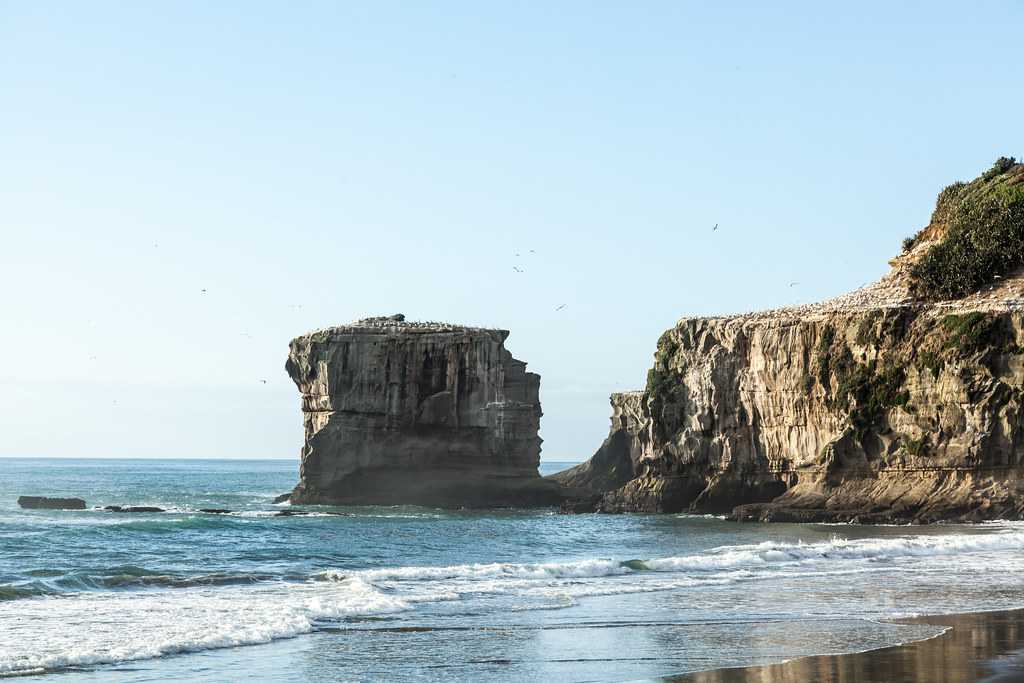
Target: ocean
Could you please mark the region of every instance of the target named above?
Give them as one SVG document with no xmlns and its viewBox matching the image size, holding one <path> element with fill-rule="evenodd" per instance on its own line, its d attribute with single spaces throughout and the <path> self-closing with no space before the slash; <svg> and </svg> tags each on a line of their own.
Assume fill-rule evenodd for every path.
<svg viewBox="0 0 1024 683">
<path fill-rule="evenodd" d="M 862 651 L 936 636 L 942 626 L 887 623 L 888 618 L 1024 607 L 1024 525 L 1007 522 L 976 526 L 888 527 L 732 523 L 716 517 L 679 515 L 562 515 L 550 510 L 449 511 L 410 507 L 315 508 L 272 503 L 297 482 L 297 461 L 0 459 L 0 676 L 26 676 L 25 680 L 141 682 L 360 681 L 642 681 L 709 668 L 777 662 L 805 655 Z M 18 495 L 81 496 L 92 509 L 110 505 L 158 505 L 166 513 L 19 510 Z M 573 464 L 547 462 L 541 468 L 547 474 Z M 201 508 L 229 508 L 230 514 L 200 513 Z"/>
</svg>

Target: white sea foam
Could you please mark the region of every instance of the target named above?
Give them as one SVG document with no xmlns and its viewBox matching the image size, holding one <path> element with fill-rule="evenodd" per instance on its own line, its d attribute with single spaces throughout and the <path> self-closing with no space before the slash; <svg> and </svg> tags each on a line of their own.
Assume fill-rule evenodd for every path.
<svg viewBox="0 0 1024 683">
<path fill-rule="evenodd" d="M 262 643 L 312 632 L 317 622 L 355 616 L 401 612 L 410 608 L 404 600 L 385 594 L 358 578 L 328 586 L 311 584 L 278 584 L 244 588 L 194 589 L 124 593 L 81 593 L 69 596 L 40 598 L 0 603 L 0 622 L 19 623 L 18 629 L 0 629 L 0 676 L 22 675 L 31 670 L 48 670 L 153 658 L 171 654 Z"/>
<path fill-rule="evenodd" d="M 92 592 L 0 602 L 0 622 L 19 623 L 18 629 L 0 629 L 0 675 L 21 675 L 27 671 L 127 661 L 200 650 L 262 643 L 312 632 L 320 623 L 368 615 L 400 613 L 431 603 L 459 601 L 478 609 L 499 605 L 501 609 L 564 609 L 587 597 L 675 590 L 798 577 L 803 581 L 878 571 L 936 572 L 940 575 L 950 567 L 1020 571 L 1020 552 L 1024 547 L 1024 526 L 1004 525 L 987 533 L 906 535 L 852 540 L 838 537 L 815 543 L 765 543 L 719 547 L 691 555 L 627 561 L 607 558 L 541 563 L 489 563 L 325 571 L 302 583 L 266 582 L 249 585 L 208 586 L 126 592 Z"/>
<path fill-rule="evenodd" d="M 647 567 L 655 571 L 708 570 L 776 564 L 801 563 L 812 561 L 871 560 L 897 560 L 905 558 L 945 557 L 955 555 L 1024 549 L 1024 532 L 1007 531 L 1002 533 L 927 535 L 852 540 L 836 537 L 827 542 L 790 544 L 770 542 L 753 545 L 720 547 L 701 555 L 668 558 L 646 561 Z"/>
<path fill-rule="evenodd" d="M 650 572 L 716 572 L 818 563 L 829 564 L 852 560 L 882 561 L 909 558 L 946 557 L 977 553 L 1024 550 L 1024 532 L 1006 531 L 1002 533 L 927 535 L 851 540 L 839 537 L 816 543 L 788 543 L 764 542 L 760 544 L 718 547 L 699 554 L 642 560 L 589 559 L 555 563 L 489 563 L 442 566 L 411 566 L 356 571 L 328 570 L 315 575 L 320 580 L 344 580 L 357 577 L 370 582 L 475 581 L 498 579 L 540 580 L 583 579 L 632 575 Z"/>
</svg>

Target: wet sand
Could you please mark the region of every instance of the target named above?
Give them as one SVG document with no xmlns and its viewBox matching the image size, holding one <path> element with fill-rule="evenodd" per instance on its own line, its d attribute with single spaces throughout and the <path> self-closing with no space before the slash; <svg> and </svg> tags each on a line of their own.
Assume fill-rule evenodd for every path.
<svg viewBox="0 0 1024 683">
<path fill-rule="evenodd" d="M 978 683 L 1009 683 L 1024 682 L 1024 610 L 936 616 L 899 620 L 895 623 L 921 623 L 948 627 L 946 633 L 931 639 L 861 653 L 805 657 L 780 664 L 712 670 L 662 678 L 663 683 Z"/>
</svg>

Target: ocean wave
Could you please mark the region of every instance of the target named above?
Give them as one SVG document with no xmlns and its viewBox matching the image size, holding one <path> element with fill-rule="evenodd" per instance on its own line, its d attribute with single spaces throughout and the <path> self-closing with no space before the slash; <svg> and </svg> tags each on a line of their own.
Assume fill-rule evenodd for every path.
<svg viewBox="0 0 1024 683">
<path fill-rule="evenodd" d="M 269 581 L 280 580 L 281 576 L 268 573 L 222 572 L 194 575 L 179 575 L 141 570 L 137 572 L 131 570 L 100 575 L 73 575 L 62 578 L 55 582 L 63 588 L 75 590 L 88 589 L 122 589 L 158 587 L 163 588 L 184 588 L 204 586 L 223 586 L 251 584 Z"/>
<path fill-rule="evenodd" d="M 1024 527 L 1009 526 L 982 533 L 905 535 L 864 539 L 833 538 L 811 543 L 768 542 L 718 547 L 687 555 L 641 559 L 588 558 L 558 562 L 522 563 L 486 563 L 327 570 L 295 576 L 255 572 L 178 575 L 128 565 L 108 568 L 97 575 L 63 576 L 51 583 L 78 581 L 99 588 L 55 597 L 30 592 L 45 584 L 30 582 L 0 586 L 0 620 L 19 618 L 18 635 L 0 630 L 0 676 L 143 659 L 172 654 L 261 643 L 311 632 L 335 621 L 407 612 L 425 604 L 458 601 L 474 609 L 519 610 L 564 609 L 587 597 L 700 588 L 786 577 L 824 577 L 875 571 L 939 571 L 954 559 L 959 567 L 995 567 L 1024 548 Z"/>
<path fill-rule="evenodd" d="M 588 578 L 628 574 L 633 570 L 622 561 L 607 559 L 587 559 L 574 562 L 527 564 L 505 563 L 468 564 L 436 567 L 424 566 L 396 567 L 348 572 L 330 569 L 314 576 L 322 580 L 342 580 L 355 576 L 372 582 L 383 581 L 434 581 L 448 579 L 487 579 L 499 577 L 537 579 L 566 578 Z"/>
<path fill-rule="evenodd" d="M 821 562 L 830 563 L 847 560 L 885 561 L 907 558 L 946 557 L 966 554 L 1024 549 L 1024 532 L 1007 531 L 1000 533 L 903 536 L 890 538 L 850 539 L 839 537 L 816 543 L 795 543 L 765 542 L 757 544 L 717 547 L 699 554 L 651 559 L 589 559 L 567 562 L 537 563 L 486 563 L 443 566 L 414 566 L 361 570 L 326 570 L 313 575 L 314 579 L 324 581 L 346 580 L 355 577 L 372 582 L 401 582 L 459 580 L 480 580 L 500 578 L 533 580 L 614 577 L 650 572 L 713 572 Z"/>
<path fill-rule="evenodd" d="M 155 658 L 175 654 L 264 643 L 316 631 L 318 622 L 355 617 L 400 612 L 410 609 L 409 604 L 397 596 L 390 596 L 357 578 L 329 587 L 312 584 L 283 584 L 260 588 L 206 588 L 177 592 L 154 591 L 142 593 L 85 593 L 58 598 L 50 597 L 0 604 L 0 621 L 18 619 L 22 627 L 0 631 L 0 676 L 19 676 L 37 672 Z"/>
<path fill-rule="evenodd" d="M 22 599 L 42 596 L 52 594 L 54 591 L 45 585 L 37 582 L 23 584 L 0 584 L 0 602 L 18 600 Z"/>
<path fill-rule="evenodd" d="M 993 552 L 1024 549 L 1024 532 L 1007 531 L 1002 533 L 903 536 L 890 538 L 850 539 L 835 537 L 828 541 L 813 543 L 788 543 L 766 542 L 754 545 L 724 546 L 699 555 L 666 558 L 646 561 L 648 568 L 658 571 L 707 570 L 776 564 L 803 563 L 810 561 L 863 560 L 879 561 L 912 558 L 943 557 L 968 553 Z"/>
</svg>

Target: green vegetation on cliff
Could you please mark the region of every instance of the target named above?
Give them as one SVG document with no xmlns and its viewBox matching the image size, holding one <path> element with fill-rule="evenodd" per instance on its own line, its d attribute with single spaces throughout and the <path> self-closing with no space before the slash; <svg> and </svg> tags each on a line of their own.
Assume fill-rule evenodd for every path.
<svg viewBox="0 0 1024 683">
<path fill-rule="evenodd" d="M 911 271 L 913 292 L 920 300 L 931 301 L 960 298 L 973 293 L 996 279 L 1024 265 L 1024 166 L 1012 158 L 1002 157 L 990 169 L 970 183 L 955 182 L 939 194 L 931 225 L 944 230 L 941 237 L 913 266 Z M 908 251 L 923 237 L 923 232 L 903 242 Z"/>
<path fill-rule="evenodd" d="M 857 362 L 845 339 L 838 339 L 833 327 L 829 326 L 824 329 L 818 345 L 816 362 L 818 370 L 818 380 L 825 389 L 827 404 L 838 409 L 847 415 L 859 438 L 874 430 L 883 429 L 883 419 L 890 408 L 906 406 L 911 396 L 903 388 L 907 374 L 901 365 L 873 359 L 863 363 Z M 857 343 L 863 345 L 880 343 L 881 339 L 867 332 L 882 315 L 873 311 L 863 318 L 858 325 Z"/>
</svg>

